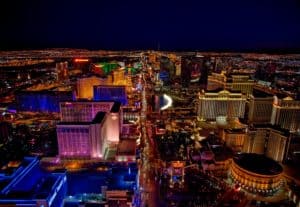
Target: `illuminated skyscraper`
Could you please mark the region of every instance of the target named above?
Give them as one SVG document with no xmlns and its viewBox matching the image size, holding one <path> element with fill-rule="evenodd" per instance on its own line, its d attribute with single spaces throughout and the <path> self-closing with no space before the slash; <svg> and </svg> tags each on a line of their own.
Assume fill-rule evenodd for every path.
<svg viewBox="0 0 300 207">
<path fill-rule="evenodd" d="M 19 111 L 23 111 L 40 112 L 59 112 L 59 102 L 64 101 L 72 101 L 73 99 L 73 91 L 69 90 L 70 91 L 48 91 L 44 90 L 32 91 L 25 90 L 27 91 L 20 91 L 15 94 L 16 103 L 18 112 Z"/>
<path fill-rule="evenodd" d="M 276 161 L 282 162 L 284 158 L 286 146 L 286 144 L 288 136 L 281 132 L 273 129 L 270 129 L 269 131 L 269 135 L 266 148 L 266 156 Z"/>
<path fill-rule="evenodd" d="M 56 63 L 56 67 L 57 81 L 63 81 L 67 79 L 69 74 L 68 73 L 68 62 L 59 62 L 61 63 Z"/>
<path fill-rule="evenodd" d="M 273 108 L 271 120 L 271 124 L 275 125 L 279 125 L 281 128 L 290 130 L 291 131 L 299 131 L 300 129 L 300 101 L 298 100 L 294 100 L 290 97 L 288 97 L 281 99 L 276 96 L 275 97 L 273 105 Z"/>
<path fill-rule="evenodd" d="M 300 163 L 300 132 L 292 132 L 294 133 L 290 133 L 290 135 L 288 139 L 288 141 L 286 145 L 286 151 L 284 160 L 287 162 L 293 163 L 296 164 Z"/>
<path fill-rule="evenodd" d="M 93 95 L 93 86 L 104 84 L 105 85 L 107 81 L 107 79 L 100 78 L 95 76 L 91 76 L 93 77 L 87 77 L 78 79 L 77 82 L 77 98 L 82 99 L 87 99 L 92 100 L 94 96 Z"/>
<path fill-rule="evenodd" d="M 98 112 L 109 112 L 113 106 L 115 102 L 100 102 L 82 101 L 78 102 L 73 101 L 71 102 L 61 102 L 60 104 L 61 120 L 63 122 L 90 122 L 95 117 Z"/>
<path fill-rule="evenodd" d="M 99 112 L 95 118 L 92 122 L 62 122 L 57 125 L 57 135 L 58 139 L 59 153 L 60 157 L 65 158 L 84 158 L 88 159 L 95 158 L 101 158 L 103 154 L 104 134 L 103 127 L 105 120 L 105 112 Z"/>
<path fill-rule="evenodd" d="M 269 124 L 271 120 L 273 104 L 274 99 L 273 95 L 269 94 L 266 93 L 262 91 L 254 90 L 252 95 L 250 95 L 249 104 L 249 108 L 248 119 L 249 123 L 258 124 Z"/>
<path fill-rule="evenodd" d="M 92 159 L 106 157 L 105 153 L 109 151 L 108 149 L 117 145 L 121 131 L 122 125 L 122 111 L 119 102 L 65 102 L 61 104 L 61 118 L 62 122 L 57 125 L 57 133 L 60 157 L 65 158 L 77 158 Z"/>
<path fill-rule="evenodd" d="M 246 98 L 243 94 L 239 93 L 233 93 L 226 90 L 222 90 L 224 91 L 216 92 L 200 92 L 199 94 L 198 107 L 198 116 L 203 119 L 212 120 L 216 120 L 217 117 L 222 116 L 229 118 L 227 119 L 239 118 L 243 118 L 245 113 L 245 110 Z"/>
<path fill-rule="evenodd" d="M 127 105 L 128 102 L 127 99 L 126 89 L 124 85 L 117 86 L 115 85 L 97 85 L 99 86 L 94 86 L 94 100 L 97 101 L 117 101 L 122 103 L 122 105 Z"/>
<path fill-rule="evenodd" d="M 243 147 L 246 135 L 245 129 L 223 129 L 222 132 L 221 136 L 224 141 L 225 141 L 226 145 L 226 146 L 230 147 L 233 151 L 237 152 L 241 152 Z"/>
<path fill-rule="evenodd" d="M 113 85 L 126 85 L 125 72 L 125 70 L 123 69 L 118 69 L 120 70 L 115 70 L 112 72 L 113 76 Z"/>
<path fill-rule="evenodd" d="M 282 162 L 284 158 L 286 149 L 286 145 L 289 135 L 283 130 L 278 130 L 274 128 L 270 125 L 258 125 L 252 129 L 248 131 L 248 135 L 245 138 L 245 140 L 243 148 L 243 152 L 249 153 L 264 154 L 268 157 L 276 161 Z"/>
<path fill-rule="evenodd" d="M 249 153 L 264 154 L 265 150 L 265 144 L 266 134 L 266 130 L 262 129 L 255 129 L 257 130 L 252 129 L 248 131 L 247 136 L 246 136 L 244 141 L 243 152 Z"/>
<path fill-rule="evenodd" d="M 254 80 L 251 80 L 248 75 L 227 75 L 223 72 L 219 74 L 217 73 L 212 73 L 212 74 L 208 76 L 208 79 L 207 90 L 214 90 L 220 88 L 233 91 L 238 91 L 244 94 L 250 95 L 252 93 L 254 85 Z"/>
</svg>

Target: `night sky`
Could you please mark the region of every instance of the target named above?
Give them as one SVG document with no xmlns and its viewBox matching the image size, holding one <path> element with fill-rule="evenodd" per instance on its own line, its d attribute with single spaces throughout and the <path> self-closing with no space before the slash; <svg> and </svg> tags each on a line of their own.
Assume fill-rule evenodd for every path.
<svg viewBox="0 0 300 207">
<path fill-rule="evenodd" d="M 300 52 L 300 0 L 294 0 L 177 0 L 94 0 L 17 0 L 0 0 L 0 49 L 30 49 L 63 47 L 76 48 L 125 50 L 144 49 L 177 50 L 242 51 L 283 51 Z"/>
</svg>

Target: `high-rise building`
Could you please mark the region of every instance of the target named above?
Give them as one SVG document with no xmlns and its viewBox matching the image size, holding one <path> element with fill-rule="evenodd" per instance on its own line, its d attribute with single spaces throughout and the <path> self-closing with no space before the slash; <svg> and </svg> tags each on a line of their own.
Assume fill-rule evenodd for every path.
<svg viewBox="0 0 300 207">
<path fill-rule="evenodd" d="M 271 124 L 275 125 L 279 125 L 281 128 L 290 130 L 291 131 L 300 131 L 300 102 L 299 100 L 295 100 L 290 97 L 286 97 L 282 99 L 278 98 L 280 97 L 275 96 L 273 106 L 273 108 L 271 120 Z"/>
<path fill-rule="evenodd" d="M 120 70 L 115 70 L 112 72 L 113 76 L 113 85 L 126 85 L 125 72 L 125 70 L 123 69 L 118 69 Z"/>
<path fill-rule="evenodd" d="M 245 136 L 245 140 L 243 148 L 243 152 L 249 153 L 264 154 L 268 157 L 276 161 L 281 162 L 283 161 L 286 153 L 286 145 L 289 135 L 285 130 L 279 130 L 270 125 L 256 125 L 255 127 L 249 130 L 246 137 Z"/>
<path fill-rule="evenodd" d="M 221 72 L 223 73 L 212 73 L 212 74 L 208 76 L 208 79 L 207 90 L 214 90 L 220 88 L 233 91 L 238 91 L 249 96 L 252 93 L 254 85 L 254 80 L 250 79 L 248 75 L 240 75 L 236 74 L 226 75 L 224 71 Z"/>
<path fill-rule="evenodd" d="M 245 95 L 244 95 L 240 93 L 233 93 L 226 90 L 223 90 L 219 92 L 200 92 L 199 94 L 198 105 L 198 116 L 202 119 L 212 120 L 216 120 L 217 117 L 223 116 L 229 118 L 227 119 L 239 118 L 243 118 L 245 113 L 245 109 L 246 99 Z"/>
<path fill-rule="evenodd" d="M 95 118 L 92 122 L 60 122 L 57 126 L 57 134 L 59 150 L 59 156 L 62 158 L 84 158 L 88 159 L 97 158 L 102 158 L 103 154 L 104 138 L 104 133 L 103 128 L 106 117 L 105 116 L 105 112 L 99 112 Z"/>
<path fill-rule="evenodd" d="M 94 100 L 97 101 L 117 101 L 122 103 L 122 105 L 127 105 L 128 101 L 127 98 L 126 87 L 123 85 L 118 86 L 114 85 L 97 85 L 99 86 L 94 86 Z"/>
<path fill-rule="evenodd" d="M 221 137 L 225 142 L 227 147 L 231 148 L 233 151 L 237 152 L 241 152 L 243 147 L 246 135 L 245 128 L 240 128 L 238 129 L 225 129 L 221 130 Z"/>
<path fill-rule="evenodd" d="M 250 95 L 249 101 L 249 105 L 248 122 L 251 124 L 269 124 L 271 120 L 273 104 L 274 99 L 273 95 L 260 91 L 254 89 L 252 95 Z"/>
<path fill-rule="evenodd" d="M 115 103 L 111 101 L 112 102 L 101 102 L 93 101 L 95 102 L 89 101 L 71 101 L 69 102 L 61 102 L 60 104 L 61 120 L 63 122 L 90 122 L 95 117 L 98 112 L 109 112 L 112 108 Z"/>
<path fill-rule="evenodd" d="M 47 91 L 43 90 L 35 91 L 31 91 L 25 90 L 27 91 L 21 91 L 16 93 L 15 96 L 17 108 L 18 111 L 22 111 L 43 112 L 59 112 L 59 102 L 64 101 L 72 101 L 74 97 L 73 96 L 73 91 L 70 90 L 66 91 L 59 91 L 61 90 L 53 91 Z"/>
<path fill-rule="evenodd" d="M 286 151 L 284 159 L 285 162 L 288 162 L 296 164 L 300 163 L 300 132 L 292 132 L 288 138 L 288 140 L 286 146 Z"/>
<path fill-rule="evenodd" d="M 107 79 L 102 78 L 94 76 L 90 76 L 92 77 L 86 77 L 78 79 L 76 84 L 77 88 L 77 99 L 85 99 L 92 100 L 94 96 L 93 93 L 93 86 L 100 85 L 104 85 L 107 83 Z"/>
<path fill-rule="evenodd" d="M 58 62 L 60 63 L 56 63 L 56 67 L 57 81 L 62 81 L 67 79 L 69 74 L 68 73 L 68 62 Z"/>
<path fill-rule="evenodd" d="M 266 130 L 262 129 L 249 129 L 247 135 L 245 138 L 243 148 L 243 152 L 249 153 L 264 154 L 265 152 L 265 140 L 267 135 L 266 134 Z"/>
<path fill-rule="evenodd" d="M 228 83 L 226 84 L 228 85 L 227 87 L 233 91 L 239 91 L 243 93 L 248 95 L 252 94 L 253 89 L 254 85 L 254 80 L 250 79 L 248 75 L 231 75 L 231 80 L 229 79 L 227 79 Z"/>
<path fill-rule="evenodd" d="M 60 157 L 65 158 L 95 159 L 105 157 L 111 147 L 115 147 L 119 141 L 123 120 L 121 107 L 119 102 L 89 102 L 64 102 L 60 104 L 61 108 L 61 123 L 57 124 L 57 134 Z"/>
<path fill-rule="evenodd" d="M 284 158 L 286 145 L 287 140 L 288 136 L 285 134 L 277 130 L 271 129 L 270 128 L 269 134 L 268 141 L 267 139 L 266 153 L 265 153 L 267 157 L 271 158 L 276 161 L 282 162 Z"/>
</svg>

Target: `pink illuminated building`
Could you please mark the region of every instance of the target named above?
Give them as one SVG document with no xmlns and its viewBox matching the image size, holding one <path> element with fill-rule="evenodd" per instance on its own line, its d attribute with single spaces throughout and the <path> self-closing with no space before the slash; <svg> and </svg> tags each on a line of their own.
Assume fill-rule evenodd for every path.
<svg viewBox="0 0 300 207">
<path fill-rule="evenodd" d="M 101 158 L 102 156 L 103 137 L 102 134 L 103 133 L 102 128 L 105 121 L 105 116 L 106 116 L 105 112 L 99 112 L 95 118 L 92 122 L 62 122 L 57 125 L 57 133 L 59 149 L 59 155 L 64 158 L 85 158 L 89 159 L 94 158 Z"/>
<path fill-rule="evenodd" d="M 60 105 L 61 121 L 64 122 L 90 122 L 95 117 L 98 112 L 110 112 L 110 111 L 114 105 L 114 102 L 101 102 L 81 101 L 73 101 L 69 102 L 61 102 Z"/>
<path fill-rule="evenodd" d="M 98 159 L 104 157 L 109 148 L 118 144 L 120 135 L 120 123 L 122 123 L 121 108 L 121 104 L 117 102 L 65 102 L 61 104 L 61 115 L 62 121 L 57 126 L 57 134 L 59 150 L 59 155 L 61 158 Z"/>
</svg>

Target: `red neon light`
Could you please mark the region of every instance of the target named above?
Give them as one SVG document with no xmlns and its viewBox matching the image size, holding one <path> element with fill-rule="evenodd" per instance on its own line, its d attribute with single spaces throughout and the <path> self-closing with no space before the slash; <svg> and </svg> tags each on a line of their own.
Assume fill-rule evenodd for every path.
<svg viewBox="0 0 300 207">
<path fill-rule="evenodd" d="M 78 62 L 88 62 L 90 60 L 88 59 L 77 58 L 73 61 Z"/>
</svg>

